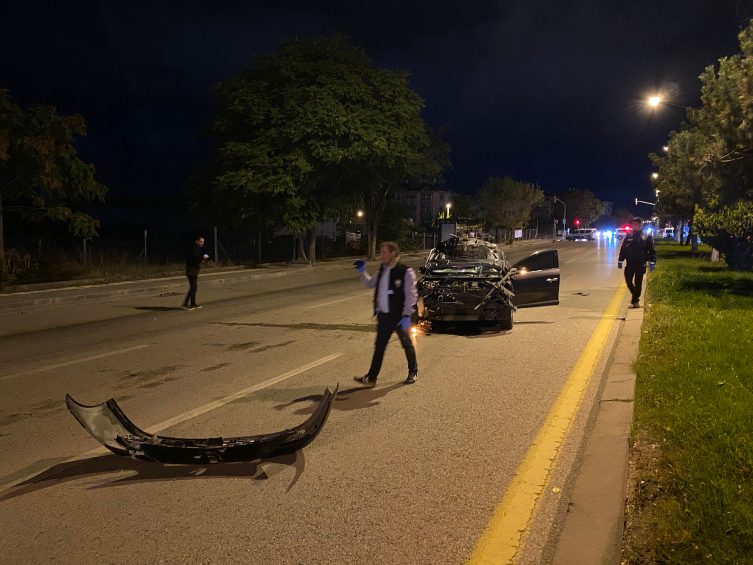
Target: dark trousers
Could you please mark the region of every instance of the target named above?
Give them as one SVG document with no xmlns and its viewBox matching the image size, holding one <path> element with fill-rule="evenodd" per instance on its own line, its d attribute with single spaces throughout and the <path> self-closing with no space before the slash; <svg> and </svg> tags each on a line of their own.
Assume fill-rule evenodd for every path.
<svg viewBox="0 0 753 565">
<path fill-rule="evenodd" d="M 625 279 L 629 290 L 632 295 L 631 303 L 638 302 L 642 291 L 642 286 L 643 278 L 646 271 L 645 263 L 634 263 L 636 264 L 627 263 L 624 272 Z"/>
<path fill-rule="evenodd" d="M 187 275 L 190 287 L 184 301 L 183 306 L 188 306 L 190 301 L 190 306 L 196 306 L 196 296 L 198 284 L 198 277 L 196 276 Z"/>
<path fill-rule="evenodd" d="M 399 338 L 407 358 L 409 371 L 417 371 L 417 362 L 415 349 L 410 337 L 401 327 L 397 325 L 400 319 L 388 314 L 378 313 L 377 318 L 378 325 L 377 330 L 376 344 L 371 366 L 368 373 L 371 378 L 375 379 L 378 375 L 381 369 L 385 350 L 393 332 L 397 332 Z"/>
</svg>

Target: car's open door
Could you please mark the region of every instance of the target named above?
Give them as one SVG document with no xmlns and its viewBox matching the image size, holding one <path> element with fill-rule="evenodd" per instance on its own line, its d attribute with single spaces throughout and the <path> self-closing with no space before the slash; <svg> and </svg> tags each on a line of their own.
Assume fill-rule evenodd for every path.
<svg viewBox="0 0 753 565">
<path fill-rule="evenodd" d="M 559 304 L 559 297 L 560 275 L 557 250 L 540 250 L 517 262 L 514 266 L 518 271 L 513 280 L 513 291 L 515 295 L 512 303 L 519 308 L 555 305 Z"/>
</svg>

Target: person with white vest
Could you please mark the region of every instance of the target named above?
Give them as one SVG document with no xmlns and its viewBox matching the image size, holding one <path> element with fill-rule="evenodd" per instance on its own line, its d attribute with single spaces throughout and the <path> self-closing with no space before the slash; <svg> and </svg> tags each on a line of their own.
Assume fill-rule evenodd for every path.
<svg viewBox="0 0 753 565">
<path fill-rule="evenodd" d="M 408 375 L 403 384 L 414 384 L 417 377 L 417 362 L 415 348 L 409 334 L 412 315 L 416 308 L 417 298 L 416 274 L 412 269 L 399 262 L 399 246 L 393 242 L 386 242 L 381 245 L 380 252 L 381 266 L 373 277 L 366 272 L 365 260 L 357 260 L 354 264 L 366 286 L 375 289 L 373 302 L 374 306 L 374 314 L 377 318 L 377 336 L 371 366 L 367 374 L 361 377 L 355 377 L 356 381 L 369 387 L 374 387 L 381 368 L 385 350 L 393 332 L 397 332 L 408 362 Z"/>
</svg>

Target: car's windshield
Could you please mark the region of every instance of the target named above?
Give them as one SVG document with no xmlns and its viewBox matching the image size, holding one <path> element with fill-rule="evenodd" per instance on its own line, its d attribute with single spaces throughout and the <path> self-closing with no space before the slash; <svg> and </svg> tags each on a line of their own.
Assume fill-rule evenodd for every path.
<svg viewBox="0 0 753 565">
<path fill-rule="evenodd" d="M 469 246 L 458 245 L 453 249 L 449 249 L 445 254 L 446 258 L 451 259 L 455 258 L 470 259 L 477 259 L 490 260 L 494 259 L 490 249 L 485 246 L 477 246 L 467 245 Z"/>
</svg>

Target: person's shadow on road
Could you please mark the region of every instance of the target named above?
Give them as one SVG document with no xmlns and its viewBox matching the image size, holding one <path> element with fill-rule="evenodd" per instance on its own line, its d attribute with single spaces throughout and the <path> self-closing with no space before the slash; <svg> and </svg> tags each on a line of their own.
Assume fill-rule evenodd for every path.
<svg viewBox="0 0 753 565">
<path fill-rule="evenodd" d="M 372 407 L 378 405 L 380 400 L 390 393 L 405 386 L 401 383 L 397 383 L 383 388 L 377 388 L 357 387 L 345 390 L 339 391 L 337 396 L 332 409 L 346 411 L 358 410 Z M 310 415 L 321 400 L 322 394 L 316 394 L 298 398 L 290 402 L 276 405 L 272 408 L 279 411 L 304 403 L 309 404 L 300 408 L 293 413 L 297 415 Z"/>
<path fill-rule="evenodd" d="M 87 477 L 116 473 L 135 472 L 122 478 L 105 482 L 89 487 L 89 489 L 108 488 L 148 482 L 221 478 L 244 478 L 256 481 L 263 481 L 270 478 L 264 466 L 271 464 L 278 464 L 295 469 L 295 476 L 285 491 L 290 491 L 300 478 L 305 468 L 305 459 L 302 449 L 292 454 L 250 462 L 238 463 L 221 463 L 205 465 L 167 465 L 111 454 L 56 465 L 34 477 L 6 490 L 0 494 L 0 502 L 42 490 L 53 486 Z"/>
</svg>

